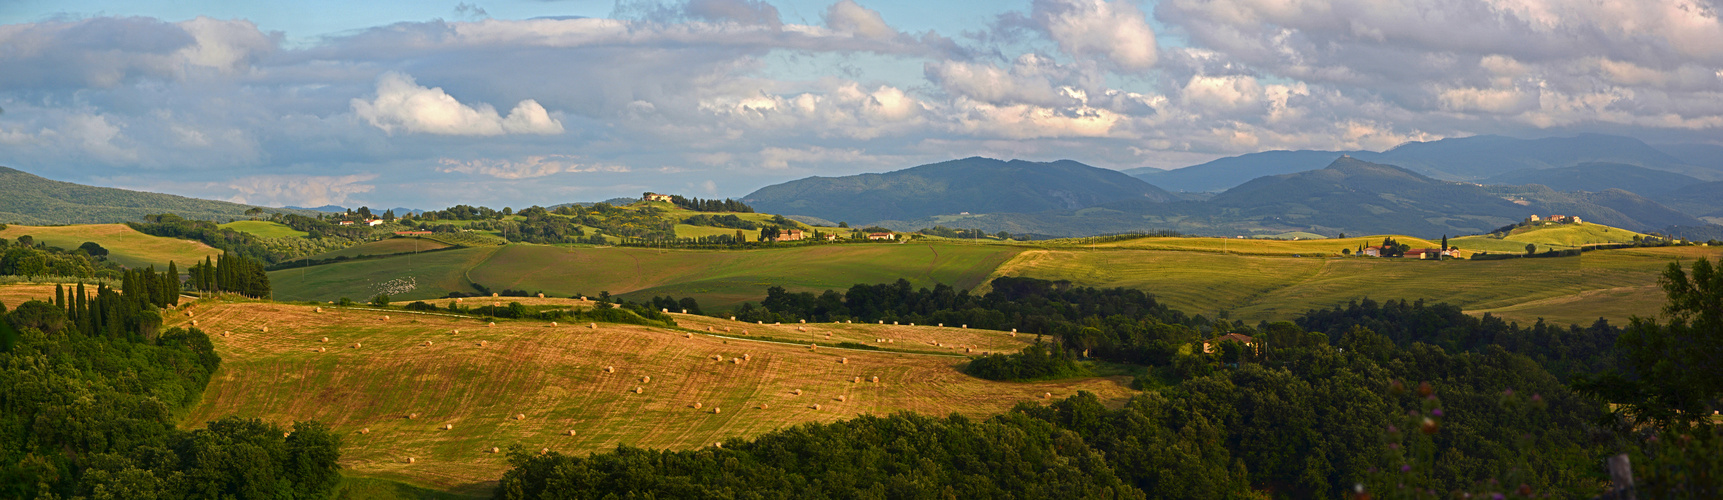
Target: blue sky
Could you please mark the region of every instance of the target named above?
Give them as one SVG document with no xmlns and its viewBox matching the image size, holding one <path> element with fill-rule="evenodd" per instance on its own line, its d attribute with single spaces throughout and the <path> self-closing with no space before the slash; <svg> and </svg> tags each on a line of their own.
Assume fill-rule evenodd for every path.
<svg viewBox="0 0 1723 500">
<path fill-rule="evenodd" d="M 1179 167 L 1223 156 L 1273 149 L 1385 149 L 1404 142 L 1483 134 L 1540 137 L 1602 131 L 1657 142 L 1718 142 L 1723 132 L 1723 3 L 1718 0 L 1161 0 L 1031 0 L 1003 2 L 695 0 L 439 2 L 146 2 L 0 0 L 0 164 L 56 179 L 261 204 L 440 207 L 458 203 L 521 207 L 663 191 L 736 198 L 762 186 L 799 177 L 885 171 L 965 156 L 1079 161 L 1108 168 Z"/>
</svg>

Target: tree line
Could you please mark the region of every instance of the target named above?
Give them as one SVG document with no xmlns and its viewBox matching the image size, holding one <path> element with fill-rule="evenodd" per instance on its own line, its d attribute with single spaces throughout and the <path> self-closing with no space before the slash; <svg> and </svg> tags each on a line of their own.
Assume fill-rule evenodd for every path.
<svg viewBox="0 0 1723 500">
<path fill-rule="evenodd" d="M 242 257 L 224 253 L 221 257 L 213 260 L 207 257 L 204 262 L 196 265 L 189 269 L 189 283 L 197 290 L 215 293 L 232 293 L 255 298 L 270 298 L 272 294 L 271 286 L 265 267 L 259 263 Z"/>
<path fill-rule="evenodd" d="M 754 213 L 754 209 L 740 201 L 729 199 L 720 200 L 712 199 L 689 198 L 678 195 L 670 195 L 671 202 L 676 206 L 683 209 L 702 212 L 727 212 Z"/>
</svg>

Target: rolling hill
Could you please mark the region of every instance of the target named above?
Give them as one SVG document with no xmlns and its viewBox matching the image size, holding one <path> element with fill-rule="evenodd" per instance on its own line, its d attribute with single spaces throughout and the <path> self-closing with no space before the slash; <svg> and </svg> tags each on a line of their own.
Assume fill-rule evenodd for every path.
<svg viewBox="0 0 1723 500">
<path fill-rule="evenodd" d="M 1702 180 L 1723 180 L 1723 163 L 1701 160 L 1718 147 L 1707 145 L 1679 145 L 1669 146 L 1681 156 L 1671 154 L 1633 138 L 1599 134 L 1582 134 L 1574 137 L 1534 139 L 1530 140 L 1488 135 L 1406 143 L 1385 151 L 1273 151 L 1223 158 L 1193 166 L 1170 170 L 1143 168 L 1125 170 L 1129 174 L 1168 189 L 1195 191 L 1222 191 L 1261 176 L 1286 174 L 1319 168 L 1340 155 L 1347 155 L 1365 161 L 1395 165 L 1436 179 L 1478 181 L 1516 171 L 1569 167 L 1592 162 L 1617 163 L 1684 175 Z"/>
<path fill-rule="evenodd" d="M 138 268 L 153 265 L 164 271 L 170 261 L 176 263 L 180 269 L 186 269 L 192 262 L 201 262 L 207 257 L 219 257 L 223 251 L 196 241 L 154 236 L 141 233 L 123 224 L 100 224 L 96 225 L 51 226 L 32 226 L 12 225 L 0 230 L 0 238 L 15 240 L 19 237 L 28 235 L 38 242 L 68 250 L 76 249 L 85 242 L 95 242 L 111 252 L 107 258 L 124 266 Z"/>
<path fill-rule="evenodd" d="M 240 204 L 113 188 L 95 187 L 51 180 L 10 168 L 0 167 L 0 222 L 39 225 L 115 223 L 141 220 L 147 214 L 173 213 L 189 219 L 224 221 L 247 218 L 244 212 L 254 206 Z M 315 212 L 263 207 L 266 212 L 284 212 L 311 215 Z"/>
<path fill-rule="evenodd" d="M 1591 162 L 1568 167 L 1518 170 L 1479 181 L 1483 184 L 1500 185 L 1515 185 L 1538 184 L 1560 191 L 1576 191 L 1599 192 L 1614 189 L 1620 189 L 1653 199 L 1658 199 L 1681 188 L 1704 182 L 1689 176 L 1630 165 L 1614 163 Z"/>
<path fill-rule="evenodd" d="M 990 382 L 959 373 L 963 350 L 928 346 L 922 338 L 960 345 L 993 345 L 1006 350 L 1032 342 L 1032 336 L 959 328 L 819 324 L 774 327 L 679 315 L 689 328 L 675 329 L 601 323 L 594 327 L 500 320 L 491 328 L 482 319 L 332 308 L 316 313 L 310 306 L 250 302 L 228 303 L 205 301 L 194 306 L 201 329 L 231 334 L 211 336 L 224 363 L 181 426 L 193 429 L 212 419 L 237 414 L 278 422 L 321 420 L 343 436 L 341 464 L 345 474 L 389 479 L 468 494 L 483 494 L 509 465 L 504 454 L 490 451 L 516 444 L 577 455 L 612 450 L 621 445 L 661 449 L 693 449 L 808 422 L 830 422 L 866 413 L 880 415 L 901 411 L 986 418 L 1048 394 L 1063 398 L 1084 389 L 1116 402 L 1134 393 L 1119 379 L 1094 378 L 1032 383 Z M 836 332 L 868 342 L 883 337 L 946 352 L 933 354 L 856 350 L 763 340 L 738 334 L 749 327 L 753 336 L 792 338 L 820 332 Z M 703 331 L 706 325 L 737 330 L 731 336 Z M 170 322 L 183 323 L 191 319 L 175 315 Z"/>
<path fill-rule="evenodd" d="M 1114 170 L 1098 168 L 1067 160 L 1043 163 L 1017 160 L 1007 161 L 973 157 L 878 174 L 865 174 L 836 178 L 812 177 L 762 188 L 744 197 L 743 201 L 763 212 L 817 217 L 821 219 L 846 222 L 856 226 L 887 220 L 904 220 L 945 214 L 1011 212 L 1020 213 L 1082 208 L 1125 199 L 1159 202 L 1171 201 L 1175 197 L 1161 189 Z"/>
</svg>

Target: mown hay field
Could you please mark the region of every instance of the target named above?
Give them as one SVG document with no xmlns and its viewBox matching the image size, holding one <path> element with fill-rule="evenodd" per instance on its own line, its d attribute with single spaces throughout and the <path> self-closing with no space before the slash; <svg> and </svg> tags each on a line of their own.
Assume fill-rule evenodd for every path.
<svg viewBox="0 0 1723 500">
<path fill-rule="evenodd" d="M 479 319 L 328 308 L 318 314 L 309 306 L 259 302 L 205 302 L 194 306 L 201 328 L 211 333 L 224 364 L 182 424 L 190 429 L 230 414 L 275 421 L 320 420 L 344 435 L 342 466 L 348 475 L 381 478 L 457 492 L 483 492 L 507 467 L 504 455 L 490 449 L 515 445 L 578 454 L 609 451 L 620 445 L 670 449 L 700 448 L 806 422 L 829 422 L 861 415 L 911 411 L 933 415 L 957 413 L 979 418 L 1003 412 L 1021 401 L 1041 401 L 1045 392 L 1060 398 L 1085 389 L 1117 403 L 1132 394 L 1121 377 L 1030 383 L 990 382 L 958 373 L 963 357 L 839 349 L 718 337 L 690 331 L 614 324 L 553 326 L 541 321 L 501 321 L 489 328 Z"/>
<path fill-rule="evenodd" d="M 195 241 L 153 236 L 141 233 L 123 224 L 99 224 L 97 225 L 36 226 L 10 225 L 0 232 L 0 237 L 15 240 L 21 236 L 29 235 L 38 242 L 68 250 L 74 250 L 85 242 L 95 242 L 110 251 L 109 259 L 122 265 L 139 268 L 152 265 L 164 271 L 170 261 L 175 262 L 182 271 L 195 262 L 202 262 L 205 257 L 218 257 L 222 251 Z"/>
</svg>

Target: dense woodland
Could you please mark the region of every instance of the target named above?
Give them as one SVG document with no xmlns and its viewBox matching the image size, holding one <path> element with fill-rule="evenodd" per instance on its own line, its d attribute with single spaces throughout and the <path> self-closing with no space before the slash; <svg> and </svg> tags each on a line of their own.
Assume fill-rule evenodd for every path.
<svg viewBox="0 0 1723 500">
<path fill-rule="evenodd" d="M 123 271 L 123 267 L 102 258 L 108 251 L 92 243 L 73 250 L 62 249 L 37 242 L 26 235 L 15 241 L 0 237 L 0 275 L 31 276 L 53 276 L 75 278 L 115 278 Z"/>
<path fill-rule="evenodd" d="M 54 302 L 29 301 L 9 311 L 0 303 L 0 496 L 0 498 L 161 498 L 260 499 L 314 498 L 324 496 L 339 480 L 337 466 L 340 438 L 317 422 L 298 422 L 290 430 L 257 420 L 229 417 L 190 432 L 176 428 L 175 416 L 196 402 L 221 361 L 207 335 L 195 328 L 161 330 L 163 309 L 177 302 L 175 275 L 137 269 L 126 274 L 122 290 L 78 287 L 58 290 Z"/>
</svg>

